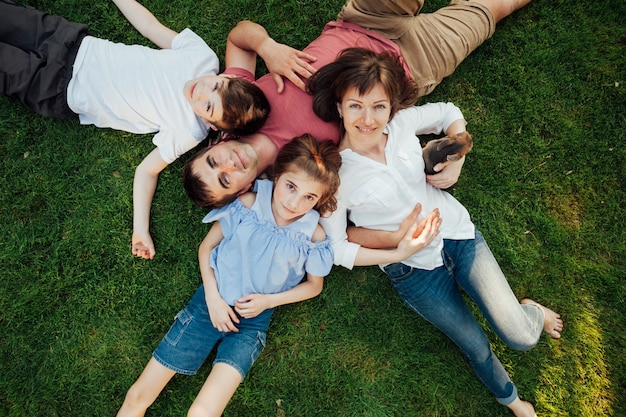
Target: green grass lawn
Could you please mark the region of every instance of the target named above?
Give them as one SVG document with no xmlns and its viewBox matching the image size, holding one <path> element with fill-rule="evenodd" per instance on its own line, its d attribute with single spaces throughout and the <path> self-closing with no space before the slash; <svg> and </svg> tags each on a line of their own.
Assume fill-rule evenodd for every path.
<svg viewBox="0 0 626 417">
<path fill-rule="evenodd" d="M 476 144 L 467 159 L 461 179 L 452 192 L 466 206 L 486 238 L 518 297 L 531 297 L 558 310 L 566 321 L 562 339 L 555 341 L 544 335 L 534 350 L 519 353 L 504 346 L 477 311 L 495 350 L 517 385 L 521 396 L 533 402 L 540 416 L 626 416 L 625 159 L 626 8 L 622 0 L 581 1 L 538 0 L 501 23 L 496 33 L 424 101 L 452 101 L 463 110 Z M 209 228 L 200 222 L 204 212 L 187 201 L 181 183 L 182 158 L 162 173 L 152 210 L 152 231 L 157 247 L 157 257 L 150 262 L 131 257 L 132 181 L 135 167 L 153 147 L 150 135 L 136 135 L 40 117 L 6 98 L 0 101 L 0 416 L 113 416 L 173 319 L 200 283 L 196 249 Z M 490 396 L 448 339 L 404 307 L 381 272 L 373 266 L 349 271 L 336 267 L 326 281 L 324 292 L 314 300 L 280 308 L 274 316 L 267 347 L 227 407 L 225 416 L 421 416 L 511 416 Z M 237 21 L 250 18 L 264 25 L 276 40 L 300 48 L 317 36 L 326 21 L 334 19 L 344 0 L 202 0 L 145 0 L 144 4 L 167 25 L 178 31 L 191 26 L 223 58 L 226 34 Z M 29 4 L 89 25 L 94 35 L 122 42 L 147 44 L 109 1 L 31 0 Z M 210 359 L 195 377 L 176 376 L 146 415 L 150 416 L 183 416 L 210 371 Z M 425 12 L 446 5 L 446 0 L 427 2 Z"/>
</svg>

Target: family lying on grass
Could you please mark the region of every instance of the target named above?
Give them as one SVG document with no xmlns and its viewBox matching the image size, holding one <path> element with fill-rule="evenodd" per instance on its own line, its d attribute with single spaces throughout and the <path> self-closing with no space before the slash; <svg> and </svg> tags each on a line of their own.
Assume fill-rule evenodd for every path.
<svg viewBox="0 0 626 417">
<path fill-rule="evenodd" d="M 151 260 L 157 252 L 148 228 L 151 202 L 160 170 L 203 140 L 209 128 L 220 130 L 230 139 L 200 151 L 184 165 L 184 186 L 191 200 L 210 211 L 203 221 L 214 222 L 198 252 L 203 284 L 176 319 L 136 383 L 129 390 L 118 416 L 143 415 L 175 373 L 194 374 L 217 344 L 217 358 L 207 380 L 190 409 L 188 415 L 219 416 L 265 344 L 265 334 L 275 307 L 317 296 L 332 265 L 379 265 L 407 305 L 453 340 L 467 358 L 480 381 L 517 416 L 535 416 L 534 406 L 522 400 L 462 297 L 461 288 L 475 301 L 496 333 L 513 349 L 528 350 L 537 343 L 542 330 L 557 339 L 564 326 L 558 314 L 528 298 L 518 302 L 480 232 L 475 228 L 466 209 L 444 189 L 457 182 L 465 158 L 437 165 L 435 175 L 426 175 L 418 134 L 464 134 L 466 123 L 460 110 L 450 102 L 413 106 L 417 99 L 431 92 L 469 54 L 494 33 L 496 23 L 531 0 L 455 0 L 435 13 L 419 13 L 423 1 L 378 2 L 373 0 L 349 0 L 335 20 L 302 52 L 274 41 L 260 25 L 247 21 L 239 23 L 228 36 L 225 73 L 217 75 L 218 59 L 208 45 L 189 29 L 177 33 L 162 25 L 148 10 L 133 0 L 113 1 L 140 32 L 162 49 L 117 44 L 88 35 L 88 28 L 8 0 L 0 0 L 0 69 L 3 73 L 2 94 L 17 99 L 44 116 L 69 117 L 78 113 L 81 123 L 141 133 L 155 132 L 155 148 L 137 168 L 133 187 L 134 211 L 132 254 Z M 264 59 L 270 74 L 254 80 L 257 54 Z M 269 169 L 272 181 L 255 179 Z"/>
</svg>

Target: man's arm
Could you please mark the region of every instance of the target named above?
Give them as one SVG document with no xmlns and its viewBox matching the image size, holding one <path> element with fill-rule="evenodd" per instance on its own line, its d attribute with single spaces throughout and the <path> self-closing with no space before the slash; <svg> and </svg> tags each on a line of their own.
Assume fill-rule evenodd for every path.
<svg viewBox="0 0 626 417">
<path fill-rule="evenodd" d="M 315 61 L 315 57 L 286 45 L 277 42 L 271 38 L 263 26 L 250 21 L 241 21 L 230 32 L 228 36 L 225 60 L 226 68 L 235 67 L 246 69 L 255 75 L 257 53 L 263 59 L 270 73 L 277 85 L 277 90 L 280 94 L 284 87 L 283 76 L 302 89 L 305 90 L 305 84 L 299 76 L 307 79 L 316 71 L 309 63 Z"/>
<path fill-rule="evenodd" d="M 152 200 L 156 189 L 159 173 L 169 164 L 161 158 L 158 148 L 155 148 L 139 165 L 136 169 L 134 178 L 133 189 L 133 204 L 134 208 L 133 225 L 132 245 L 131 250 L 134 255 L 147 259 L 153 259 L 155 254 L 155 249 L 154 244 L 149 232 L 150 211 Z"/>
<path fill-rule="evenodd" d="M 139 32 L 145 37 L 161 48 L 166 49 L 171 48 L 172 42 L 177 33 L 159 22 L 153 14 L 142 5 L 134 0 L 112 0 L 118 8 L 135 28 Z"/>
</svg>

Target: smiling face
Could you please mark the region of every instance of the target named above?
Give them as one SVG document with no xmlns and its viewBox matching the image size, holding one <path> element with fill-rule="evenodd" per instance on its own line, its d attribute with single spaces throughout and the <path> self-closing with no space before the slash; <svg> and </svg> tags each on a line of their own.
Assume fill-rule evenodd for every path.
<svg viewBox="0 0 626 417">
<path fill-rule="evenodd" d="M 184 95 L 196 114 L 202 118 L 205 123 L 216 130 L 222 125 L 223 115 L 223 104 L 220 94 L 227 86 L 230 78 L 217 75 L 206 75 L 189 81 L 184 86 L 183 91 Z"/>
<path fill-rule="evenodd" d="M 233 200 L 228 196 L 236 196 L 248 190 L 258 174 L 258 157 L 255 150 L 248 144 L 235 140 L 217 143 L 201 157 L 193 162 L 193 172 L 198 175 L 212 192 L 217 200 Z"/>
<path fill-rule="evenodd" d="M 305 213 L 314 208 L 317 203 L 324 193 L 325 188 L 323 184 L 313 179 L 300 169 L 289 169 L 282 174 L 275 182 L 272 201 L 272 211 L 278 226 L 285 226 L 302 217 Z"/>
<path fill-rule="evenodd" d="M 391 112 L 391 104 L 389 98 L 381 84 L 376 84 L 372 89 L 365 94 L 361 95 L 356 87 L 349 88 L 344 95 L 341 102 L 337 104 L 338 111 L 343 120 L 343 124 L 346 134 L 351 141 L 367 141 L 378 140 L 383 136 L 383 131 L 389 120 Z"/>
</svg>

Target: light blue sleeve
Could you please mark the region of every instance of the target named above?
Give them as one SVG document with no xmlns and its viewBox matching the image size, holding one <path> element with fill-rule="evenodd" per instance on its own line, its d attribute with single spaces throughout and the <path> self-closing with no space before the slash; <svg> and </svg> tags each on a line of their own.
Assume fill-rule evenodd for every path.
<svg viewBox="0 0 626 417">
<path fill-rule="evenodd" d="M 333 252 L 328 235 L 324 241 L 313 243 L 313 246 L 309 253 L 305 267 L 306 272 L 312 275 L 319 276 L 325 276 L 329 274 L 332 268 L 334 256 L 333 257 Z"/>
<path fill-rule="evenodd" d="M 235 201 L 223 207 L 211 210 L 203 219 L 202 222 L 207 223 L 219 221 L 222 229 L 222 233 L 225 238 L 230 237 L 236 228 L 237 225 L 241 222 L 242 212 L 245 208 L 239 199 L 236 199 Z"/>
</svg>

